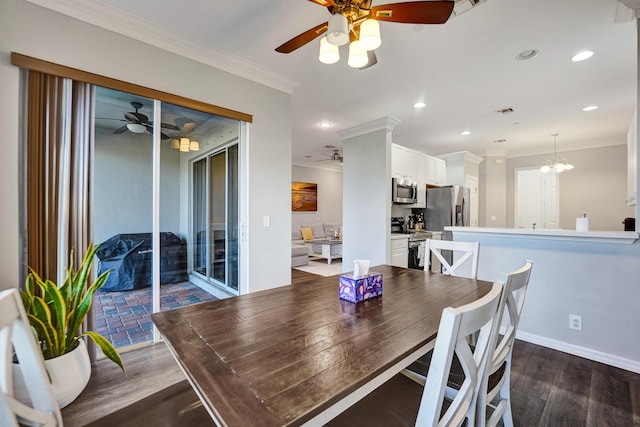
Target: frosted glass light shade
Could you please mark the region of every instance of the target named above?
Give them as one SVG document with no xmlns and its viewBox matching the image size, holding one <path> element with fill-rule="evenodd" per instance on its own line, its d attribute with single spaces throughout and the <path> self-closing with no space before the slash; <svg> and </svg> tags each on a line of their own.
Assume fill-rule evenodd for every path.
<svg viewBox="0 0 640 427">
<path fill-rule="evenodd" d="M 381 44 L 380 29 L 379 22 L 374 19 L 367 19 L 361 24 L 360 29 L 360 35 L 359 39 L 362 46 L 365 50 L 369 51 L 377 49 Z"/>
<path fill-rule="evenodd" d="M 349 48 L 349 52 L 348 65 L 353 68 L 360 68 L 364 66 L 368 63 L 368 57 L 367 52 L 361 45 L 360 41 L 356 40 L 350 44 Z"/>
<path fill-rule="evenodd" d="M 322 37 L 320 41 L 320 46 L 319 59 L 321 63 L 328 64 L 332 64 L 338 62 L 340 58 L 338 45 L 329 44 L 326 37 Z"/>
<path fill-rule="evenodd" d="M 198 151 L 200 150 L 200 146 L 198 141 L 192 141 L 194 140 L 190 141 L 190 151 Z"/>
<path fill-rule="evenodd" d="M 349 42 L 349 26 L 347 18 L 343 15 L 339 13 L 336 13 L 329 19 L 329 23 L 327 35 L 327 41 L 331 44 L 338 46 L 344 45 Z"/>
<path fill-rule="evenodd" d="M 181 138 L 180 141 L 180 151 L 183 152 L 188 152 L 190 148 L 190 142 L 188 138 Z"/>
<path fill-rule="evenodd" d="M 177 139 L 173 139 L 171 142 L 171 148 L 174 149 L 178 150 L 180 147 L 180 141 Z"/>
<path fill-rule="evenodd" d="M 127 126 L 128 130 L 132 132 L 133 133 L 144 133 L 146 129 L 142 124 L 134 123 L 129 123 L 125 126 Z"/>
</svg>

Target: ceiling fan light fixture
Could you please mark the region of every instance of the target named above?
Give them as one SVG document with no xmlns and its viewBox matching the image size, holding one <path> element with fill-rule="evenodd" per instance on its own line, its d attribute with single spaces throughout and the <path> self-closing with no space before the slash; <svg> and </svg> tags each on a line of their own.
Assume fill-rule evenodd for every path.
<svg viewBox="0 0 640 427">
<path fill-rule="evenodd" d="M 190 142 L 188 138 L 184 137 L 180 139 L 180 146 L 179 148 L 180 152 L 189 152 L 190 146 Z"/>
<path fill-rule="evenodd" d="M 340 57 L 339 53 L 339 49 L 337 45 L 332 44 L 327 41 L 327 37 L 322 37 L 320 41 L 320 46 L 319 59 L 321 63 L 328 64 L 333 64 L 339 61 Z"/>
<path fill-rule="evenodd" d="M 190 151 L 199 151 L 200 149 L 200 145 L 198 141 L 191 140 L 190 143 L 189 147 Z"/>
<path fill-rule="evenodd" d="M 146 129 L 142 124 L 136 123 L 129 123 L 125 126 L 127 126 L 127 129 L 133 133 L 144 133 Z"/>
<path fill-rule="evenodd" d="M 349 41 L 349 24 L 347 18 L 343 15 L 339 13 L 335 13 L 329 20 L 327 35 L 326 37 L 328 42 L 336 46 L 341 46 L 347 44 Z"/>
<path fill-rule="evenodd" d="M 180 141 L 177 139 L 173 139 L 171 142 L 171 148 L 174 149 L 179 150 L 180 148 Z"/>
<path fill-rule="evenodd" d="M 362 46 L 359 40 L 356 40 L 350 43 L 349 50 L 348 65 L 353 68 L 360 68 L 364 66 L 368 63 L 368 57 L 367 52 Z"/>
<path fill-rule="evenodd" d="M 378 20 L 373 19 L 366 19 L 360 26 L 360 37 L 359 39 L 362 46 L 365 50 L 369 51 L 377 49 L 381 44 L 380 28 Z"/>
</svg>

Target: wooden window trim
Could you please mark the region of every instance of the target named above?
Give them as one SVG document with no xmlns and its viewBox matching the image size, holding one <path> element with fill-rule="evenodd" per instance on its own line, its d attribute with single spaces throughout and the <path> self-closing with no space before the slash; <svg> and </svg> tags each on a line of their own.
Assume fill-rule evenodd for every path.
<svg viewBox="0 0 640 427">
<path fill-rule="evenodd" d="M 27 56 L 16 52 L 11 52 L 11 63 L 19 67 L 44 73 L 67 78 L 129 93 L 174 104 L 184 107 L 228 118 L 251 123 L 252 121 L 252 115 L 232 110 L 173 94 L 153 89 L 81 70 Z"/>
</svg>

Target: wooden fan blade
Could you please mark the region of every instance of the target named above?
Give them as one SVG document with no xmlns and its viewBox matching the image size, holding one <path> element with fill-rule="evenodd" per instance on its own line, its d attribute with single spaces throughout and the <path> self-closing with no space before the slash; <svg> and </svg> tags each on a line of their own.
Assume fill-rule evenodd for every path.
<svg viewBox="0 0 640 427">
<path fill-rule="evenodd" d="M 301 47 L 327 31 L 328 27 L 328 22 L 325 22 L 293 38 L 275 49 L 277 52 L 284 53 L 289 53 Z"/>
<path fill-rule="evenodd" d="M 437 1 L 420 1 L 397 3 L 378 6 L 373 7 L 371 17 L 377 20 L 382 21 L 418 24 L 441 24 L 446 22 L 449 18 L 453 10 L 454 5 L 454 1 L 443 0 Z"/>
<path fill-rule="evenodd" d="M 374 51 L 368 51 L 367 53 L 368 57 L 368 61 L 367 64 L 362 67 L 359 68 L 359 70 L 363 70 L 368 68 L 376 64 L 377 64 L 377 58 Z"/>
<path fill-rule="evenodd" d="M 329 7 L 333 5 L 334 4 L 333 0 L 308 0 L 310 1 L 317 4 L 322 6 Z"/>
<path fill-rule="evenodd" d="M 114 130 L 113 134 L 120 134 L 128 130 L 127 125 L 125 125 L 121 127 Z"/>
</svg>

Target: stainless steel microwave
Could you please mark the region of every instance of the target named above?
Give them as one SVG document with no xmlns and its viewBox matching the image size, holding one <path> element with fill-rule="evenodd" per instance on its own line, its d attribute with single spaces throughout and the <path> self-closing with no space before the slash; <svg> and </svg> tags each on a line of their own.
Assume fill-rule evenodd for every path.
<svg viewBox="0 0 640 427">
<path fill-rule="evenodd" d="M 392 203 L 397 204 L 413 204 L 417 203 L 417 185 L 412 182 L 407 183 L 397 179 L 398 178 L 392 178 Z"/>
</svg>

